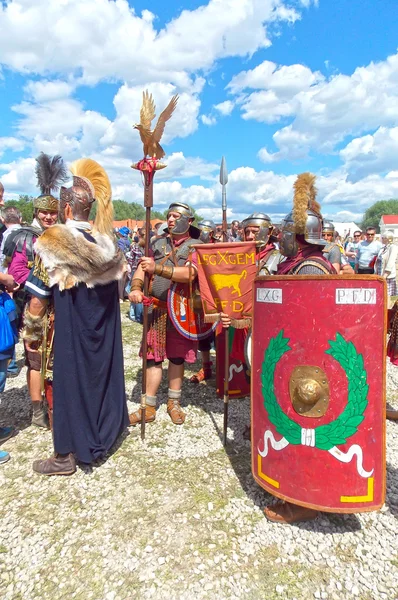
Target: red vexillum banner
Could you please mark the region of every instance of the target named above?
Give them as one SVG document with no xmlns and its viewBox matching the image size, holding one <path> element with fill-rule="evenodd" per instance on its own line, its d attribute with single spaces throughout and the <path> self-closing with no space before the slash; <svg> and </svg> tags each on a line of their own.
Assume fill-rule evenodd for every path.
<svg viewBox="0 0 398 600">
<path fill-rule="evenodd" d="M 198 272 L 199 284 L 205 317 L 206 321 L 217 320 L 221 311 L 225 313 L 231 318 L 233 326 L 248 326 L 252 311 L 252 291 L 257 269 L 256 258 L 256 247 L 254 242 L 234 242 L 232 243 L 204 244 L 195 246 L 198 259 Z"/>
</svg>

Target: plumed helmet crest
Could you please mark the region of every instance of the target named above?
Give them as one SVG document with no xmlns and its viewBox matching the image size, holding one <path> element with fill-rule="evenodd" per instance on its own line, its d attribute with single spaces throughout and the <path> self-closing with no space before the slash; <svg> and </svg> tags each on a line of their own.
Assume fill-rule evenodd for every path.
<svg viewBox="0 0 398 600">
<path fill-rule="evenodd" d="M 95 199 L 98 204 L 93 230 L 104 234 L 111 235 L 113 228 L 113 212 L 112 193 L 110 181 L 106 172 L 102 166 L 94 160 L 86 158 L 82 158 L 74 162 L 70 167 L 73 177 L 74 186 L 83 188 L 89 193 L 91 200 Z"/>
<path fill-rule="evenodd" d="M 315 176 L 308 172 L 299 174 L 294 185 L 293 214 L 293 219 L 295 226 L 295 230 L 297 234 L 305 234 L 307 221 L 307 211 L 310 210 L 320 215 L 320 206 L 316 199 L 317 191 L 315 184 Z"/>
</svg>

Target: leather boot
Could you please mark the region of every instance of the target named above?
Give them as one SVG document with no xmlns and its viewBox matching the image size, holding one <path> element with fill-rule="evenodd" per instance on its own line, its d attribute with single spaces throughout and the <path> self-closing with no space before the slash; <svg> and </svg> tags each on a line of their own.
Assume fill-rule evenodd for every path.
<svg viewBox="0 0 398 600">
<path fill-rule="evenodd" d="M 47 412 L 43 405 L 43 402 L 39 401 L 32 401 L 33 412 L 32 421 L 32 425 L 39 427 L 48 429 L 49 428 Z"/>
<path fill-rule="evenodd" d="M 264 509 L 264 514 L 269 521 L 282 524 L 290 524 L 294 523 L 314 520 L 319 515 L 318 511 L 287 502 L 280 501 L 273 505 Z"/>
<path fill-rule="evenodd" d="M 72 453 L 65 455 L 56 454 L 48 459 L 42 460 L 37 460 L 33 462 L 33 470 L 40 474 L 49 476 L 56 475 L 72 475 L 76 470 L 76 465 L 74 457 Z"/>
</svg>

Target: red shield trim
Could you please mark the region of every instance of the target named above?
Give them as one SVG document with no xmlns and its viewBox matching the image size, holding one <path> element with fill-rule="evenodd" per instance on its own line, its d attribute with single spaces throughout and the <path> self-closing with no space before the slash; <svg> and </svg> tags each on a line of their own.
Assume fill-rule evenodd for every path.
<svg viewBox="0 0 398 600">
<path fill-rule="evenodd" d="M 279 276 L 257 278 L 254 287 L 254 310 L 252 336 L 252 470 L 256 482 L 268 492 L 293 503 L 324 511 L 346 513 L 376 510 L 382 506 L 385 498 L 385 395 L 386 287 L 385 280 L 377 276 Z"/>
<path fill-rule="evenodd" d="M 169 316 L 173 324 L 179 333 L 184 337 L 191 340 L 200 340 L 209 337 L 217 327 L 217 322 L 213 323 L 205 323 L 203 310 L 200 302 L 198 307 L 194 307 L 190 295 L 190 288 L 189 284 L 179 283 L 174 282 L 171 286 L 168 293 L 168 299 L 167 304 Z"/>
</svg>

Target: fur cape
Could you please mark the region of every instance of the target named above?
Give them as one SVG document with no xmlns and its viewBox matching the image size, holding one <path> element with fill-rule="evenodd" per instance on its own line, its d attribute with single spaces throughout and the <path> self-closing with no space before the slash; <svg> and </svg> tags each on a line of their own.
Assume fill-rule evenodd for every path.
<svg viewBox="0 0 398 600">
<path fill-rule="evenodd" d="M 108 235 L 97 233 L 91 233 L 97 243 L 90 242 L 78 229 L 68 227 L 64 225 L 55 225 L 45 231 L 35 243 L 35 252 L 40 258 L 48 274 L 50 287 L 57 284 L 60 290 L 69 289 L 83 282 L 89 289 L 97 285 L 105 285 L 113 281 L 121 279 L 126 270 L 126 262 L 123 254 L 116 246 L 114 242 Z"/>
</svg>

